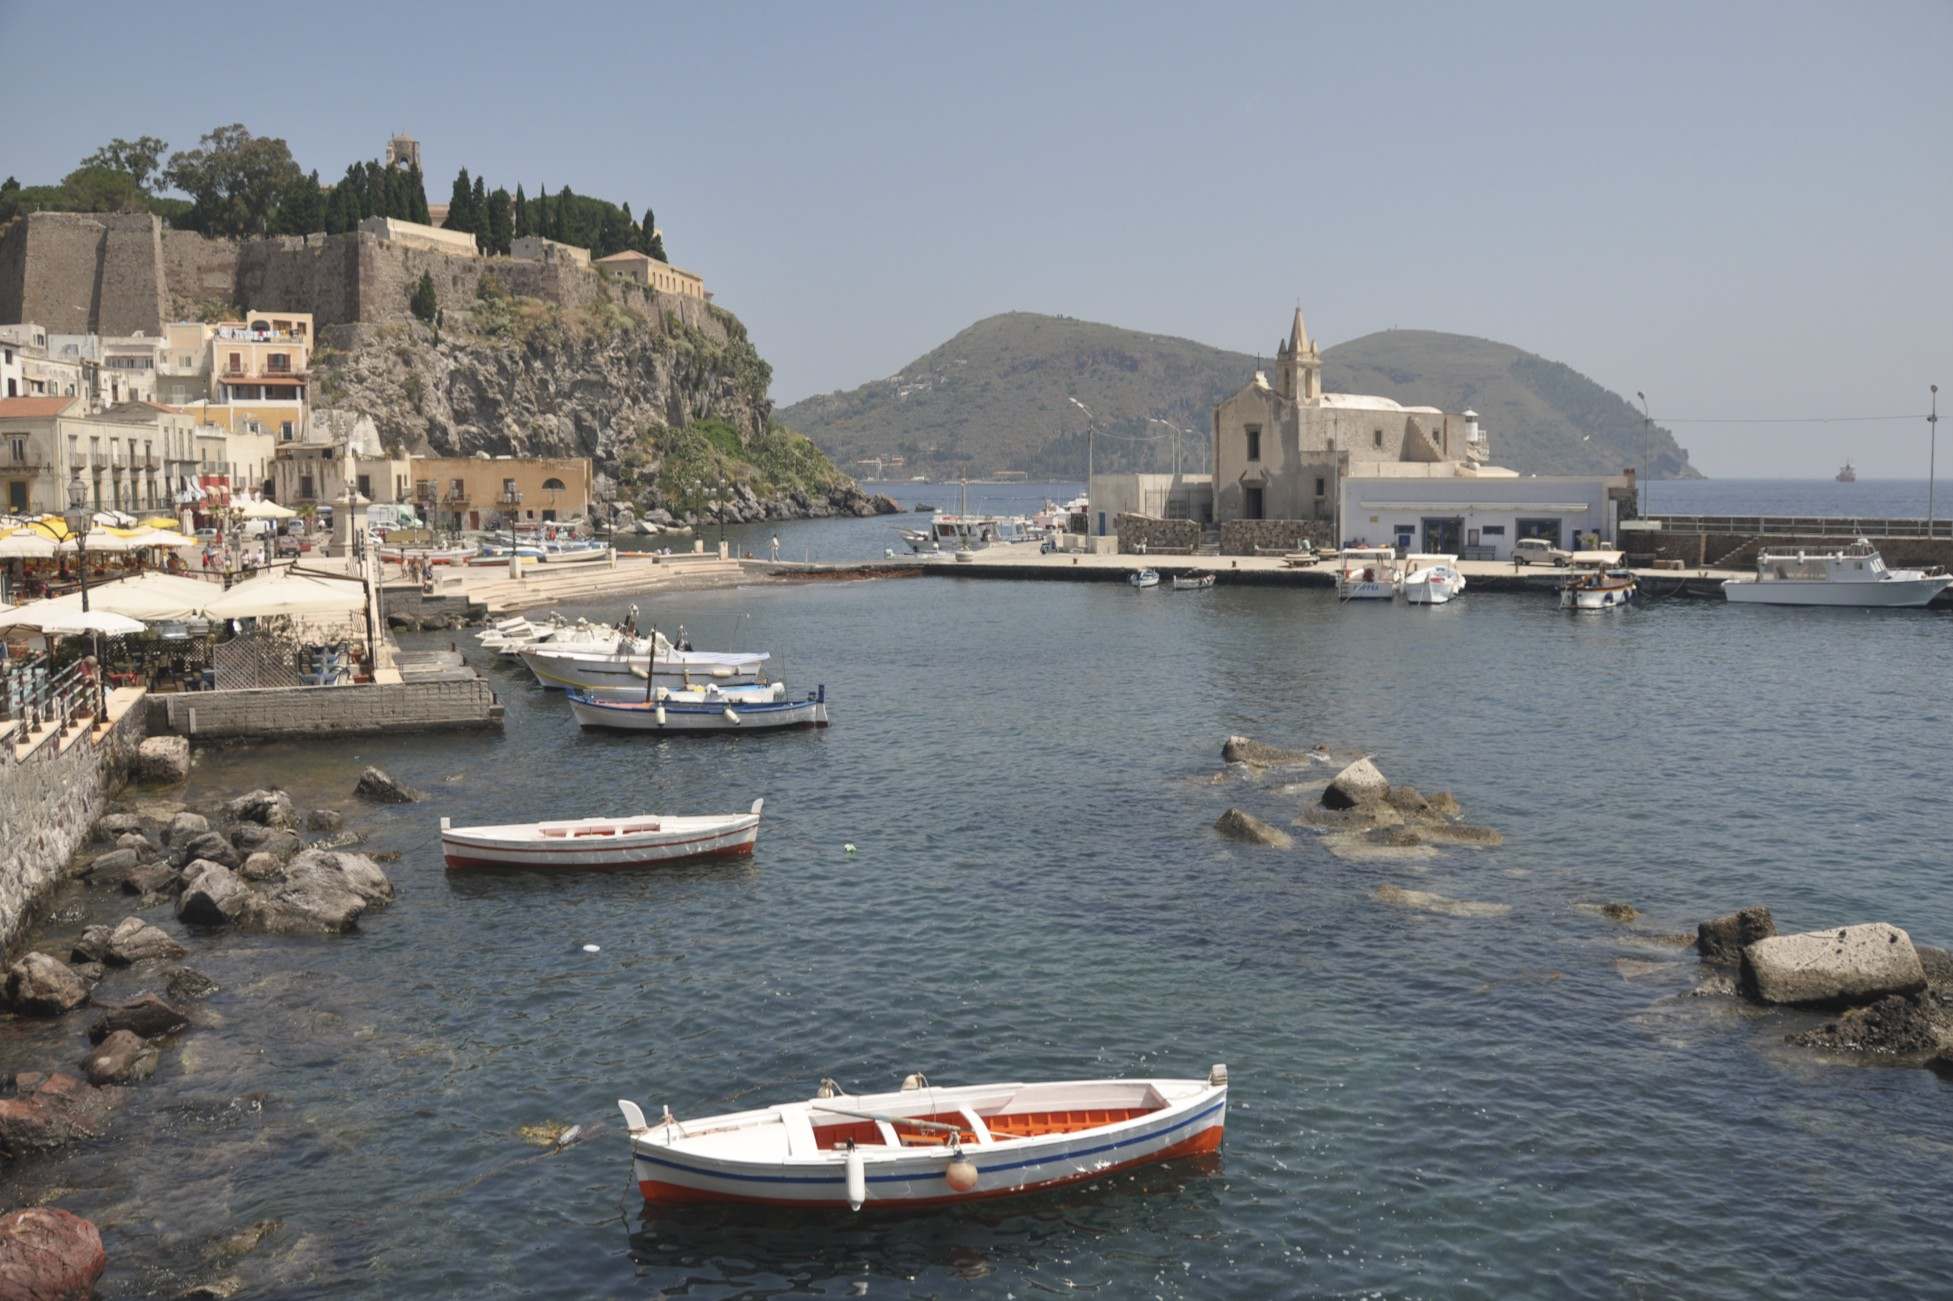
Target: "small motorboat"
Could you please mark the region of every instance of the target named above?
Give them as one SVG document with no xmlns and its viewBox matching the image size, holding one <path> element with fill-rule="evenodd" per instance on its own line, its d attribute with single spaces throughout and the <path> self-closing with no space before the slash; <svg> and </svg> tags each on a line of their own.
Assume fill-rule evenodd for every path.
<svg viewBox="0 0 1953 1301">
<path fill-rule="evenodd" d="M 764 800 L 754 800 L 749 813 L 682 817 L 646 814 L 620 818 L 599 817 L 528 824 L 452 827 L 448 817 L 441 818 L 441 836 L 446 865 L 451 870 L 496 867 L 562 869 L 638 867 L 703 858 L 751 854 L 756 840 Z"/>
<path fill-rule="evenodd" d="M 1403 580 L 1403 590 L 1408 604 L 1439 605 L 1446 604 L 1465 589 L 1466 579 L 1456 567 L 1456 556 L 1414 554 L 1407 557 L 1408 571 Z"/>
<path fill-rule="evenodd" d="M 1634 598 L 1638 587 L 1631 571 L 1623 569 L 1593 571 L 1573 577 L 1560 589 L 1560 608 L 1584 611 L 1603 610 L 1628 605 Z"/>
<path fill-rule="evenodd" d="M 668 684 L 684 687 L 696 682 L 751 683 L 762 681 L 768 653 L 679 651 L 660 634 L 653 638 L 627 638 L 613 634 L 611 639 L 590 644 L 567 643 L 561 639 L 522 648 L 518 654 L 541 686 L 550 689 L 629 689 L 635 682 L 641 696 L 647 675 Z"/>
<path fill-rule="evenodd" d="M 1155 569 L 1145 568 L 1130 575 L 1129 581 L 1136 590 L 1158 586 L 1161 580 L 1160 574 Z"/>
<path fill-rule="evenodd" d="M 811 1099 L 729 1114 L 680 1121 L 668 1108 L 652 1122 L 633 1101 L 618 1101 L 628 1127 L 636 1182 L 649 1203 L 739 1202 L 817 1209 L 908 1208 L 1019 1194 L 1102 1177 L 1137 1165 L 1217 1152 L 1223 1142 L 1228 1086 L 1226 1066 L 1216 1064 L 1205 1079 L 1113 1079 L 936 1087 L 919 1074 L 909 1076 L 899 1092 L 849 1096 L 827 1079 Z"/>
<path fill-rule="evenodd" d="M 1394 600 L 1400 588 L 1400 579 L 1393 547 L 1346 547 L 1338 553 L 1343 565 L 1337 576 L 1337 594 L 1340 601 L 1364 599 Z"/>
<path fill-rule="evenodd" d="M 1201 590 L 1213 587 L 1217 579 L 1213 573 L 1205 571 L 1188 571 L 1190 572 L 1173 575 L 1170 581 L 1172 590 Z"/>
<path fill-rule="evenodd" d="M 829 720 L 824 686 L 798 700 L 786 698 L 783 688 L 775 698 L 760 700 L 739 699 L 734 692 L 713 686 L 688 690 L 655 689 L 648 698 L 642 693 L 632 700 L 613 693 L 598 694 L 572 687 L 567 692 L 572 712 L 583 728 L 679 733 L 756 731 L 828 726 Z"/>
</svg>

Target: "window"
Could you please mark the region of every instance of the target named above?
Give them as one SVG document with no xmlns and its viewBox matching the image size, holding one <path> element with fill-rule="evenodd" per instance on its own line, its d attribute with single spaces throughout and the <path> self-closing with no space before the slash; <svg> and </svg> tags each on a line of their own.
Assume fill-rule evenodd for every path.
<svg viewBox="0 0 1953 1301">
<path fill-rule="evenodd" d="M 1492 537 L 1494 536 L 1503 537 L 1506 531 L 1504 525 L 1486 525 L 1480 530 L 1485 537 Z"/>
<path fill-rule="evenodd" d="M 1380 428 L 1373 431 L 1373 446 L 1380 449 L 1383 445 L 1383 432 Z"/>
<path fill-rule="evenodd" d="M 1515 520 L 1516 538 L 1521 540 L 1536 538 L 1545 540 L 1554 546 L 1559 546 L 1561 541 L 1563 521 L 1555 516 L 1554 518 L 1519 518 Z"/>
<path fill-rule="evenodd" d="M 357 477 L 357 485 L 359 494 L 371 499 L 370 475 L 360 473 Z"/>
<path fill-rule="evenodd" d="M 9 485 L 9 510 L 16 514 L 24 514 L 28 511 L 27 483 L 20 481 L 12 481 Z"/>
<path fill-rule="evenodd" d="M 288 442 L 292 441 L 295 435 L 294 422 L 288 420 L 281 423 L 281 435 L 282 441 Z"/>
<path fill-rule="evenodd" d="M 1245 430 L 1246 442 L 1246 460 L 1257 463 L 1261 458 L 1260 453 L 1261 427 L 1257 425 L 1248 425 Z M 1258 518 L 1258 515 L 1250 518 Z"/>
<path fill-rule="evenodd" d="M 1315 479 L 1314 495 L 1319 498 L 1326 496 L 1326 481 L 1324 477 L 1317 476 Z"/>
<path fill-rule="evenodd" d="M 26 463 L 26 439 L 16 438 L 11 441 L 12 456 L 15 463 Z"/>
<path fill-rule="evenodd" d="M 314 494 L 314 481 L 312 475 L 301 475 L 299 482 L 299 498 L 303 500 L 312 498 Z"/>
<path fill-rule="evenodd" d="M 545 480 L 542 486 L 545 491 L 566 491 L 566 486 L 560 479 L 554 478 L 550 478 Z"/>
<path fill-rule="evenodd" d="M 239 374 L 243 373 L 242 353 L 232 352 L 229 356 L 227 373 L 234 374 Z"/>
</svg>

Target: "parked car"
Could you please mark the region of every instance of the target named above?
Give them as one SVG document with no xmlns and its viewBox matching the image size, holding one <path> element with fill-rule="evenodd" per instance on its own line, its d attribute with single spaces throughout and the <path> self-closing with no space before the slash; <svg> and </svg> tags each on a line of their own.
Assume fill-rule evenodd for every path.
<svg viewBox="0 0 1953 1301">
<path fill-rule="evenodd" d="M 1537 564 L 1558 567 L 1569 565 L 1571 558 L 1570 553 L 1553 545 L 1549 540 L 1540 538 L 1517 539 L 1513 547 L 1513 560 L 1516 565 Z"/>
<path fill-rule="evenodd" d="M 217 538 L 217 529 L 209 527 L 196 529 L 195 536 L 198 541 L 207 544 L 213 544 Z"/>
</svg>

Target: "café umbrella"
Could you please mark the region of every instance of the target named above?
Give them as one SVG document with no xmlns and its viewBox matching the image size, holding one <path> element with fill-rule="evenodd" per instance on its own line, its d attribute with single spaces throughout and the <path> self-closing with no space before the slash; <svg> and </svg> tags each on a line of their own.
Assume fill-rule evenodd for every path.
<svg viewBox="0 0 1953 1301">
<path fill-rule="evenodd" d="M 87 611 L 68 611 L 43 618 L 38 624 L 43 635 L 84 635 L 123 636 L 142 633 L 146 626 L 139 620 L 109 611 L 92 609 Z"/>
</svg>

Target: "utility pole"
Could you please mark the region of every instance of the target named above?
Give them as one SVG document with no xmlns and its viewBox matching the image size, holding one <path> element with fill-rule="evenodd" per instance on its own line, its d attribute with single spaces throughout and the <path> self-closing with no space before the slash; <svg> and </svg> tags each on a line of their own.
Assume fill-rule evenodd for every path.
<svg viewBox="0 0 1953 1301">
<path fill-rule="evenodd" d="M 1928 417 L 1929 433 L 1929 488 L 1928 537 L 1933 536 L 1935 515 L 1934 487 L 1935 481 L 1937 405 L 1937 385 L 1933 383 L 1930 387 L 1931 399 L 1931 411 Z"/>
<path fill-rule="evenodd" d="M 1651 418 L 1644 392 L 1637 391 L 1636 395 L 1643 407 L 1644 415 L 1644 439 L 1642 477 L 1643 482 L 1639 490 L 1639 513 L 1644 519 L 1652 516 L 1651 495 L 1650 457 L 1651 433 Z"/>
</svg>

